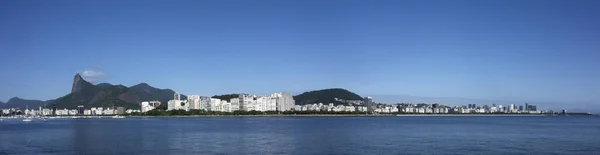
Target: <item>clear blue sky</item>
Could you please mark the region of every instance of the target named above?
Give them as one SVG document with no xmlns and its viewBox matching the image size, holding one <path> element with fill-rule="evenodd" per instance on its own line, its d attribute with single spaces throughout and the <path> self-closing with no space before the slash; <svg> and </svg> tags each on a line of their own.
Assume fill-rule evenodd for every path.
<svg viewBox="0 0 600 155">
<path fill-rule="evenodd" d="M 535 101 L 547 101 L 600 103 L 600 8 L 600 0 L 469 0 L 366 1 L 362 0 L 318 1 L 227 1 L 128 1 L 114 0 L 92 1 L 45 1 L 5 0 L 0 2 L 0 102 L 15 96 L 43 100 L 56 98 L 69 93 L 73 76 L 88 70 L 86 79 L 130 86 L 142 82 L 161 88 L 170 88 L 185 94 L 207 95 L 242 92 L 260 94 L 283 91 L 295 92 L 334 87 L 342 87 L 361 94 L 404 95 Z"/>
</svg>

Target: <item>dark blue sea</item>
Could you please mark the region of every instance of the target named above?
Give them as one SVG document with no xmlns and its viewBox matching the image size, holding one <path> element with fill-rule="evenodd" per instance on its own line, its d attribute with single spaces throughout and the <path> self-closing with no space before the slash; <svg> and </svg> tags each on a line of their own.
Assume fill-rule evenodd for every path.
<svg viewBox="0 0 600 155">
<path fill-rule="evenodd" d="M 407 116 L 395 117 L 217 117 L 195 118 L 136 118 L 114 119 L 110 118 L 96 119 L 50 119 L 46 122 L 36 120 L 27 123 L 17 119 L 5 119 L 0 122 L 0 154 L 36 155 L 49 154 L 138 154 L 142 155 L 155 154 L 253 154 L 257 155 L 270 154 L 319 155 L 348 155 L 409 154 L 421 155 L 434 154 L 472 154 L 477 155 L 500 154 L 537 154 L 541 155 L 564 154 L 600 154 L 600 117 L 588 116 L 551 116 L 543 117 L 489 116 L 476 117 L 446 116 L 435 117 L 421 116 Z"/>
</svg>

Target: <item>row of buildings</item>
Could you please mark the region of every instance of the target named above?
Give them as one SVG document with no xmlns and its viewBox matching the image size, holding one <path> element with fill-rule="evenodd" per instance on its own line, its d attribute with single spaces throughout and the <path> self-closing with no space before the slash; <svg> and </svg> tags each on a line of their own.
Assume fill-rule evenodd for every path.
<svg viewBox="0 0 600 155">
<path fill-rule="evenodd" d="M 367 106 L 342 105 L 335 105 L 332 103 L 327 104 L 319 103 L 317 104 L 295 105 L 294 111 L 321 111 L 344 112 L 353 112 L 376 113 L 398 113 L 421 114 L 482 114 L 489 113 L 526 114 L 553 113 L 550 111 L 539 111 L 534 108 L 527 110 L 517 110 L 504 107 L 500 106 L 496 107 L 482 108 L 469 108 L 465 106 L 455 106 L 453 107 L 436 104 L 405 104 L 389 105 L 383 104 Z"/>
<path fill-rule="evenodd" d="M 114 115 L 121 115 L 129 113 L 140 112 L 142 111 L 138 110 L 130 109 L 127 110 L 123 107 L 110 108 L 110 107 L 106 108 L 102 107 L 93 107 L 89 109 L 84 109 L 83 106 L 80 106 L 76 109 L 53 109 L 43 108 L 39 107 L 39 109 L 28 109 L 22 110 L 14 108 L 2 109 L 2 115 L 25 115 L 29 116 L 38 115 L 47 116 L 51 115 L 62 116 L 68 116 L 83 115 L 91 116 Z"/>
<path fill-rule="evenodd" d="M 392 105 L 371 105 L 370 107 L 365 105 L 366 106 L 356 105 L 334 105 L 334 103 L 325 104 L 321 103 L 316 104 L 296 105 L 295 106 L 293 110 L 296 111 L 316 111 L 337 112 L 351 112 L 372 113 L 394 113 L 398 112 L 398 108 L 396 106 Z"/>
<path fill-rule="evenodd" d="M 280 93 L 276 93 L 264 96 L 259 96 L 247 94 L 239 94 L 237 98 L 232 98 L 228 100 L 223 100 L 204 96 L 194 95 L 189 95 L 187 100 L 182 100 L 180 94 L 176 93 L 174 95 L 174 99 L 169 101 L 168 102 L 168 110 L 183 110 L 187 111 L 192 110 L 217 111 L 221 112 L 246 111 L 289 111 L 294 109 L 295 102 L 291 93 L 284 92 Z"/>
<path fill-rule="evenodd" d="M 374 113 L 403 113 L 426 114 L 445 114 L 450 113 L 461 114 L 508 113 L 516 113 L 514 114 L 529 113 L 535 114 L 544 113 L 552 113 L 552 111 L 538 111 L 536 105 L 527 104 L 518 106 L 514 104 L 510 104 L 505 106 L 493 104 L 492 106 L 485 105 L 479 106 L 475 104 L 471 104 L 460 106 L 449 106 L 438 104 L 429 104 L 421 103 L 417 104 L 405 103 L 399 103 L 394 105 L 384 104 L 374 104 L 371 97 L 366 97 L 361 101 L 355 101 L 337 100 L 347 105 L 336 105 L 333 103 L 318 103 L 302 105 L 295 105 L 295 101 L 290 93 L 283 92 L 263 96 L 259 96 L 247 94 L 240 94 L 236 97 L 226 100 L 196 95 L 189 95 L 187 99 L 182 100 L 180 94 L 175 93 L 173 100 L 168 101 L 167 110 L 198 110 L 223 112 L 246 111 L 316 111 L 339 112 L 357 112 L 373 114 Z M 141 110 L 133 109 L 126 109 L 123 107 L 110 108 L 98 107 L 93 107 L 89 109 L 84 109 L 83 106 L 78 106 L 77 109 L 41 109 L 29 109 L 21 110 L 13 108 L 1 110 L 3 115 L 56 115 L 60 116 L 75 115 L 120 115 L 137 112 L 147 112 L 156 108 L 161 105 L 161 101 L 148 101 L 140 103 Z"/>
</svg>

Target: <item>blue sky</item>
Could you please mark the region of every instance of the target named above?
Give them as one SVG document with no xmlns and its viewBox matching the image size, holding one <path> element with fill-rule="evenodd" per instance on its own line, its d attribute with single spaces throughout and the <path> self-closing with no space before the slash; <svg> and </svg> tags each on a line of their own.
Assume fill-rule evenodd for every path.
<svg viewBox="0 0 600 155">
<path fill-rule="evenodd" d="M 571 1 L 557 0 L 452 0 L 379 1 L 375 2 L 358 0 L 328 1 L 168 1 L 35 1 L 8 0 L 0 2 L 0 102 L 15 96 L 43 100 L 56 98 L 69 93 L 73 76 L 86 70 L 86 79 L 130 86 L 142 82 L 161 88 L 170 88 L 182 93 L 207 95 L 242 92 L 260 94 L 283 91 L 295 92 L 334 87 L 345 88 L 360 94 L 379 95 L 402 95 L 533 101 L 547 101 L 567 103 L 600 103 L 600 9 L 600 1 L 590 0 Z"/>
</svg>

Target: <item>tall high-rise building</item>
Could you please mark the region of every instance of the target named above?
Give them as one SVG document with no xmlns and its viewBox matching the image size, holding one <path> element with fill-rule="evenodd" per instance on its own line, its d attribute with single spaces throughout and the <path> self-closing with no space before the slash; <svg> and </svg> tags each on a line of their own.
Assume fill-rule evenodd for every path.
<svg viewBox="0 0 600 155">
<path fill-rule="evenodd" d="M 77 105 L 77 110 L 78 114 L 77 112 L 78 115 L 83 115 L 84 113 L 84 106 L 82 105 L 78 106 Z"/>
<path fill-rule="evenodd" d="M 523 110 L 524 112 L 524 108 L 523 105 L 520 105 L 518 110 L 522 112 Z"/>
<path fill-rule="evenodd" d="M 286 111 L 292 110 L 294 108 L 295 104 L 295 102 L 291 93 L 285 92 L 281 92 L 283 93 L 278 93 L 272 94 L 277 97 L 276 102 L 277 106 L 276 110 L 281 112 Z"/>
<path fill-rule="evenodd" d="M 189 95 L 188 98 L 189 109 L 198 110 L 200 109 L 200 96 L 198 95 Z"/>
<path fill-rule="evenodd" d="M 208 111 L 222 111 L 222 101 L 220 99 L 214 98 L 210 98 L 209 107 Z"/>
<path fill-rule="evenodd" d="M 241 110 L 240 109 L 240 99 L 238 98 L 231 98 L 230 101 L 230 108 L 232 112 L 235 111 Z"/>
<path fill-rule="evenodd" d="M 246 111 L 256 110 L 255 109 L 255 97 L 257 96 L 246 94 L 239 94 L 239 110 Z"/>
<path fill-rule="evenodd" d="M 370 114 L 374 113 L 373 105 L 372 101 L 372 97 L 367 97 L 369 96 L 365 97 L 363 101 L 364 101 L 365 104 L 364 104 L 367 108 L 367 113 L 372 113 Z"/>
<path fill-rule="evenodd" d="M 56 115 L 56 104 L 52 104 L 52 115 Z"/>
<path fill-rule="evenodd" d="M 176 92 L 175 91 L 173 100 L 180 100 L 181 98 L 180 94 Z"/>
</svg>

